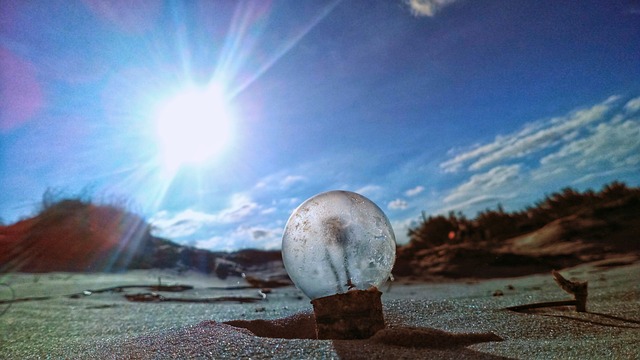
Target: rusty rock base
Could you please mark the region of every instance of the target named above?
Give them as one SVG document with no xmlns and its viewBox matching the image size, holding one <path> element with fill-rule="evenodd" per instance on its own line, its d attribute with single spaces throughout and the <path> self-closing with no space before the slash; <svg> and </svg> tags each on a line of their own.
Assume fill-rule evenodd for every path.
<svg viewBox="0 0 640 360">
<path fill-rule="evenodd" d="M 382 310 L 381 293 L 375 286 L 367 290 L 351 290 L 345 293 L 320 298 L 310 301 L 313 305 L 315 314 L 317 335 L 317 339 L 365 339 L 371 337 L 378 331 L 384 329 L 385 325 Z"/>
</svg>

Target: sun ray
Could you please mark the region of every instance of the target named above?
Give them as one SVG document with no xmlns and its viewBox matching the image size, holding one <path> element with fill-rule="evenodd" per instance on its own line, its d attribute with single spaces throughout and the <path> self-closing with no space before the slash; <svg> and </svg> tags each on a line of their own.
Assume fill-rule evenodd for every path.
<svg viewBox="0 0 640 360">
<path fill-rule="evenodd" d="M 221 53 L 221 59 L 216 69 L 216 74 L 214 78 L 228 79 L 237 73 L 239 67 L 244 63 L 253 44 L 258 38 L 252 39 L 247 35 L 247 32 L 252 14 L 251 10 L 236 12 L 231 28 L 227 37 L 227 42 Z M 257 80 L 279 60 L 296 46 L 305 36 L 328 16 L 343 0 L 336 0 L 326 6 L 304 27 L 291 38 L 284 42 L 262 66 L 246 80 L 234 89 L 229 91 L 229 98 L 233 99 L 245 89 Z"/>
<path fill-rule="evenodd" d="M 232 99 L 258 79 L 276 63 L 280 59 L 292 49 L 314 28 L 332 12 L 343 0 L 336 0 L 329 4 L 305 27 L 292 38 L 283 44 L 265 64 L 261 67 L 247 80 L 236 89 L 229 94 Z"/>
<path fill-rule="evenodd" d="M 235 10 L 231 25 L 227 35 L 225 43 L 220 53 L 220 58 L 216 67 L 214 78 L 225 83 L 231 80 L 237 74 L 238 70 L 244 63 L 248 57 L 248 53 L 255 42 L 255 40 L 246 35 L 251 24 L 251 18 L 255 18 L 257 10 L 253 8 L 242 7 L 239 5 Z"/>
</svg>

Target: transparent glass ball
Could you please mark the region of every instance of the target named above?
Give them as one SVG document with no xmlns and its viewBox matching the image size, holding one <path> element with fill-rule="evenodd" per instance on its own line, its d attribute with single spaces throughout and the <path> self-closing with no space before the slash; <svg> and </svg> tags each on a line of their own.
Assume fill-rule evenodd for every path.
<svg viewBox="0 0 640 360">
<path fill-rule="evenodd" d="M 373 286 L 379 288 L 389 277 L 395 260 L 396 248 L 395 236 L 388 218 L 376 204 L 362 195 L 353 192 L 336 190 L 319 194 L 305 201 L 291 215 L 286 225 L 283 237 L 282 252 L 284 265 L 293 282 L 312 300 L 318 298 L 346 292 L 353 289 L 366 290 Z"/>
</svg>

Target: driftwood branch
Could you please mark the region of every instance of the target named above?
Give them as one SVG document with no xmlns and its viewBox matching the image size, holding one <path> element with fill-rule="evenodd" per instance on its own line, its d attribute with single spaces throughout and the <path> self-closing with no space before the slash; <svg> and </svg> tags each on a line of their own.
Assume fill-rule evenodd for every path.
<svg viewBox="0 0 640 360">
<path fill-rule="evenodd" d="M 124 295 L 127 300 L 133 302 L 175 302 L 198 303 L 232 302 L 249 303 L 263 301 L 263 297 L 258 298 L 254 297 L 235 296 L 231 296 L 212 298 L 188 298 L 170 297 L 166 297 L 156 293 L 142 293 L 138 294 L 128 294 Z"/>
<path fill-rule="evenodd" d="M 506 308 L 509 310 L 518 311 L 539 308 L 561 306 L 575 306 L 577 312 L 587 312 L 586 307 L 588 291 L 588 282 L 571 281 L 566 279 L 557 271 L 553 270 L 552 274 L 556 283 L 565 291 L 570 294 L 575 298 L 572 300 L 545 302 L 514 306 Z"/>
<path fill-rule="evenodd" d="M 557 271 L 553 270 L 552 274 L 557 284 L 565 291 L 570 294 L 574 296 L 576 308 L 576 311 L 581 312 L 587 312 L 586 307 L 588 291 L 588 281 L 581 282 L 575 281 L 577 282 L 570 281 L 566 279 Z"/>
</svg>

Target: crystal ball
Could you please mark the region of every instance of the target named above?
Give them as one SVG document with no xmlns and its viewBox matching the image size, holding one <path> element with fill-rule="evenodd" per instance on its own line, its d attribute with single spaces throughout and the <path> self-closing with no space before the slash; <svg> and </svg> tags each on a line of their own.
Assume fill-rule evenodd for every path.
<svg viewBox="0 0 640 360">
<path fill-rule="evenodd" d="M 396 247 L 395 236 L 388 218 L 376 204 L 362 195 L 350 191 L 335 190 L 316 195 L 302 203 L 291 215 L 286 225 L 282 242 L 282 253 L 284 265 L 290 277 L 297 287 L 312 299 L 343 293 L 353 289 L 366 290 L 374 286 L 378 288 L 388 279 L 395 261 Z"/>
</svg>

